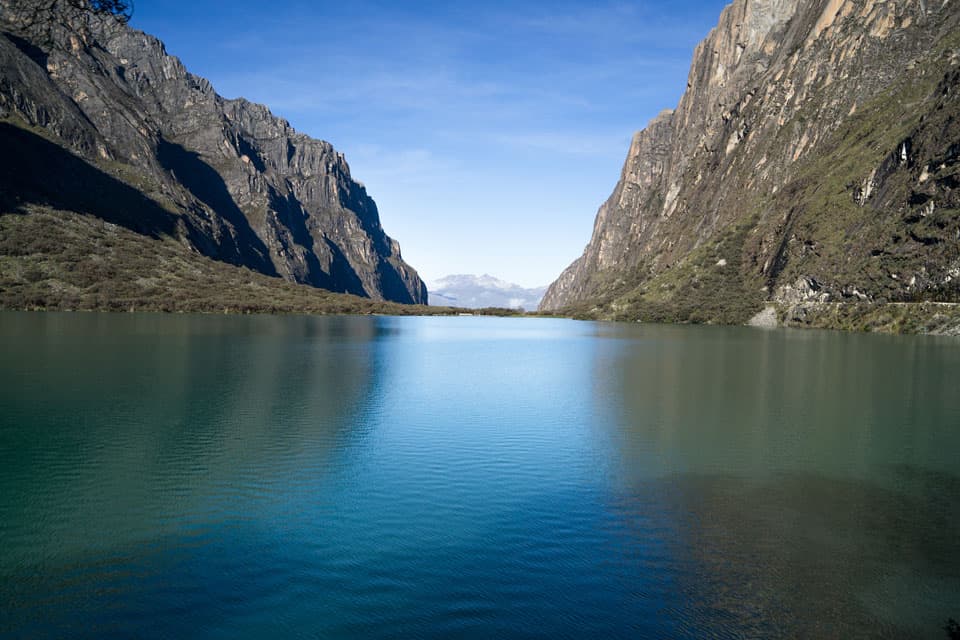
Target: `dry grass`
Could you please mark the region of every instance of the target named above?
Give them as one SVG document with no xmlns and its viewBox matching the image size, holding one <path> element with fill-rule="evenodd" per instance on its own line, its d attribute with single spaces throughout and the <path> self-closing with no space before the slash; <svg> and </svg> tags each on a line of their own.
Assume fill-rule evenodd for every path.
<svg viewBox="0 0 960 640">
<path fill-rule="evenodd" d="M 24 213 L 0 213 L 0 308 L 24 310 L 77 310 L 247 313 L 446 315 L 462 313 L 462 309 L 421 305 L 405 305 L 332 292 L 292 283 L 202 256 L 170 237 L 152 238 L 91 216 L 29 205 Z M 519 315 L 509 310 L 487 309 L 472 312 L 487 315 Z"/>
</svg>

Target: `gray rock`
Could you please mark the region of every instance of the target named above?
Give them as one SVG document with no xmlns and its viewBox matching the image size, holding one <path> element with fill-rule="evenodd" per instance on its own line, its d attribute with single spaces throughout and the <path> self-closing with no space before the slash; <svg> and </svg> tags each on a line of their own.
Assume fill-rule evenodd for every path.
<svg viewBox="0 0 960 640">
<path fill-rule="evenodd" d="M 769 329 L 778 327 L 779 323 L 777 317 L 776 308 L 772 306 L 766 306 L 763 310 L 759 312 L 750 319 L 747 324 L 754 327 Z"/>
<path fill-rule="evenodd" d="M 954 3 L 883 2 L 876 0 L 735 0 L 720 16 L 719 24 L 695 50 L 686 91 L 675 110 L 663 112 L 633 138 L 619 181 L 609 199 L 599 208 L 589 245 L 546 291 L 541 310 L 596 309 L 623 319 L 642 316 L 652 305 L 679 319 L 747 318 L 790 287 L 805 301 L 839 299 L 845 288 L 871 300 L 898 300 L 920 295 L 933 299 L 956 299 L 960 290 L 939 285 L 960 256 L 959 188 L 960 103 L 955 96 L 960 74 L 947 49 L 960 30 L 960 13 Z M 723 286 L 703 286 L 704 272 L 724 258 Z M 800 276 L 819 283 L 816 296 L 795 290 Z M 927 273 L 922 279 L 890 278 L 889 273 Z M 949 198 L 950 213 L 941 212 Z"/>
<path fill-rule="evenodd" d="M 403 261 L 398 244 L 382 230 L 376 204 L 352 177 L 346 159 L 329 144 L 299 133 L 265 107 L 242 99 L 228 100 L 218 95 L 207 80 L 191 74 L 156 38 L 104 17 L 66 12 L 63 1 L 0 0 L 0 113 L 6 121 L 46 139 L 137 189 L 176 218 L 174 235 L 200 253 L 270 275 L 339 292 L 409 303 L 426 303 L 428 292 L 415 271 Z M 2 186 L 20 200 L 57 197 L 69 204 L 69 193 L 45 193 L 42 179 Z M 33 25 L 21 19 L 26 6 L 54 5 L 57 17 Z M 40 154 L 39 141 L 27 151 Z"/>
</svg>

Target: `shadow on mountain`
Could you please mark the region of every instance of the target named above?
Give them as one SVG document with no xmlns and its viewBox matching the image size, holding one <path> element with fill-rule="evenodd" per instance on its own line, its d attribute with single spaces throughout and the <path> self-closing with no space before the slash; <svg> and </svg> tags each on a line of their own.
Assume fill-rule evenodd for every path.
<svg viewBox="0 0 960 640">
<path fill-rule="evenodd" d="M 323 239 L 331 254 L 331 261 L 328 272 L 321 264 L 316 251 L 316 242 L 307 225 L 309 216 L 300 203 L 291 193 L 283 197 L 271 188 L 270 199 L 270 206 L 275 211 L 279 221 L 290 233 L 294 242 L 307 250 L 304 256 L 306 271 L 302 276 L 305 283 L 324 289 L 369 297 L 360 278 L 338 245 L 323 235 Z"/>
<path fill-rule="evenodd" d="M 197 198 L 230 224 L 236 232 L 235 243 L 236 255 L 222 255 L 217 257 L 222 260 L 236 264 L 241 264 L 262 273 L 273 276 L 278 275 L 265 245 L 252 229 L 248 220 L 232 198 L 222 177 L 210 166 L 199 158 L 199 154 L 189 151 L 180 145 L 162 139 L 158 142 L 157 156 L 162 166 L 173 174 L 178 182 L 185 187 Z"/>
<path fill-rule="evenodd" d="M 329 278 L 331 282 L 330 289 L 337 292 L 350 293 L 365 297 L 369 297 L 359 277 L 340 247 L 328 238 L 324 239 L 332 255 Z M 388 300 L 402 301 L 387 296 Z M 317 285 L 326 288 L 324 285 Z"/>
<path fill-rule="evenodd" d="M 298 279 L 311 285 L 326 289 L 335 290 L 332 280 L 322 267 L 314 249 L 314 240 L 309 231 L 306 224 L 306 215 L 297 199 L 291 195 L 282 196 L 270 188 L 270 206 L 276 214 L 278 220 L 291 234 L 293 242 L 306 250 L 303 256 L 305 270 L 297 275 Z"/>
<path fill-rule="evenodd" d="M 90 215 L 148 236 L 174 235 L 178 217 L 132 187 L 102 171 L 65 149 L 27 130 L 5 123 L 0 123 L 0 147 L 3 151 L 0 161 L 0 213 L 23 213 L 23 204 L 35 204 Z"/>
<path fill-rule="evenodd" d="M 390 253 L 390 243 L 381 225 L 378 208 L 374 200 L 368 195 L 364 186 L 355 183 L 351 188 L 339 191 L 338 196 L 340 206 L 354 212 L 363 229 L 370 237 L 373 242 L 377 252 L 384 255 Z"/>
<path fill-rule="evenodd" d="M 379 266 L 379 270 L 381 281 L 381 287 L 383 294 L 386 299 L 393 300 L 403 303 L 412 304 L 416 303 L 403 280 L 397 271 L 395 266 L 386 260 L 381 258 Z"/>
<path fill-rule="evenodd" d="M 42 69 L 46 69 L 48 57 L 47 53 L 32 43 L 11 33 L 4 33 L 4 36 L 12 42 L 21 52 L 39 65 Z"/>
</svg>

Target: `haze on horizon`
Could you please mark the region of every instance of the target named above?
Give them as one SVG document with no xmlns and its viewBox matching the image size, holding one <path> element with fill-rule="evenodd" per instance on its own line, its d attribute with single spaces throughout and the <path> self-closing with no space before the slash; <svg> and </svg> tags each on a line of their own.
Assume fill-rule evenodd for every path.
<svg viewBox="0 0 960 640">
<path fill-rule="evenodd" d="M 210 79 L 219 94 L 262 102 L 300 131 L 328 141 L 345 154 L 355 178 L 364 183 L 378 205 L 385 230 L 401 244 L 404 257 L 427 282 L 455 273 L 489 274 L 526 287 L 546 286 L 580 253 L 590 237 L 595 212 L 613 189 L 633 133 L 661 110 L 675 106 L 685 86 L 692 50 L 716 23 L 724 0 L 683 0 L 666 6 L 656 2 L 490 2 L 480 6 L 463 2 L 402 4 L 365 1 L 349 3 L 285 3 L 283 7 L 245 0 L 225 4 L 206 0 L 190 3 L 152 0 L 138 3 L 131 25 L 160 37 L 192 72 Z"/>
</svg>

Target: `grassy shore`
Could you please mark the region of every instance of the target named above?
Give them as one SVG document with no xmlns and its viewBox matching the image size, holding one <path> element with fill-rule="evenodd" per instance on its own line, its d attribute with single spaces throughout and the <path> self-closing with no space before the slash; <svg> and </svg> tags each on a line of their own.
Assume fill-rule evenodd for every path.
<svg viewBox="0 0 960 640">
<path fill-rule="evenodd" d="M 465 309 L 422 305 L 407 305 L 331 292 L 282 280 L 204 257 L 173 238 L 151 238 L 93 217 L 32 205 L 23 213 L 0 214 L 0 308 L 11 310 L 81 310 L 175 312 L 436 315 L 458 315 Z M 503 309 L 469 310 L 481 315 L 521 315 L 518 311 Z"/>
<path fill-rule="evenodd" d="M 151 238 L 94 217 L 42 207 L 29 206 L 25 213 L 0 214 L 0 310 L 71 310 L 216 313 L 442 315 L 471 314 L 505 316 L 537 315 L 514 310 L 493 308 L 474 310 L 436 306 L 400 304 L 327 291 L 289 282 L 204 257 L 173 238 Z M 914 303 L 816 303 L 774 307 L 776 323 L 781 326 L 893 333 L 919 333 L 960 335 L 960 304 L 918 302 Z M 700 315 L 681 305 L 677 308 L 640 299 L 628 306 L 588 305 L 545 316 L 627 321 L 740 324 L 742 312 L 731 319 L 699 306 Z"/>
</svg>

